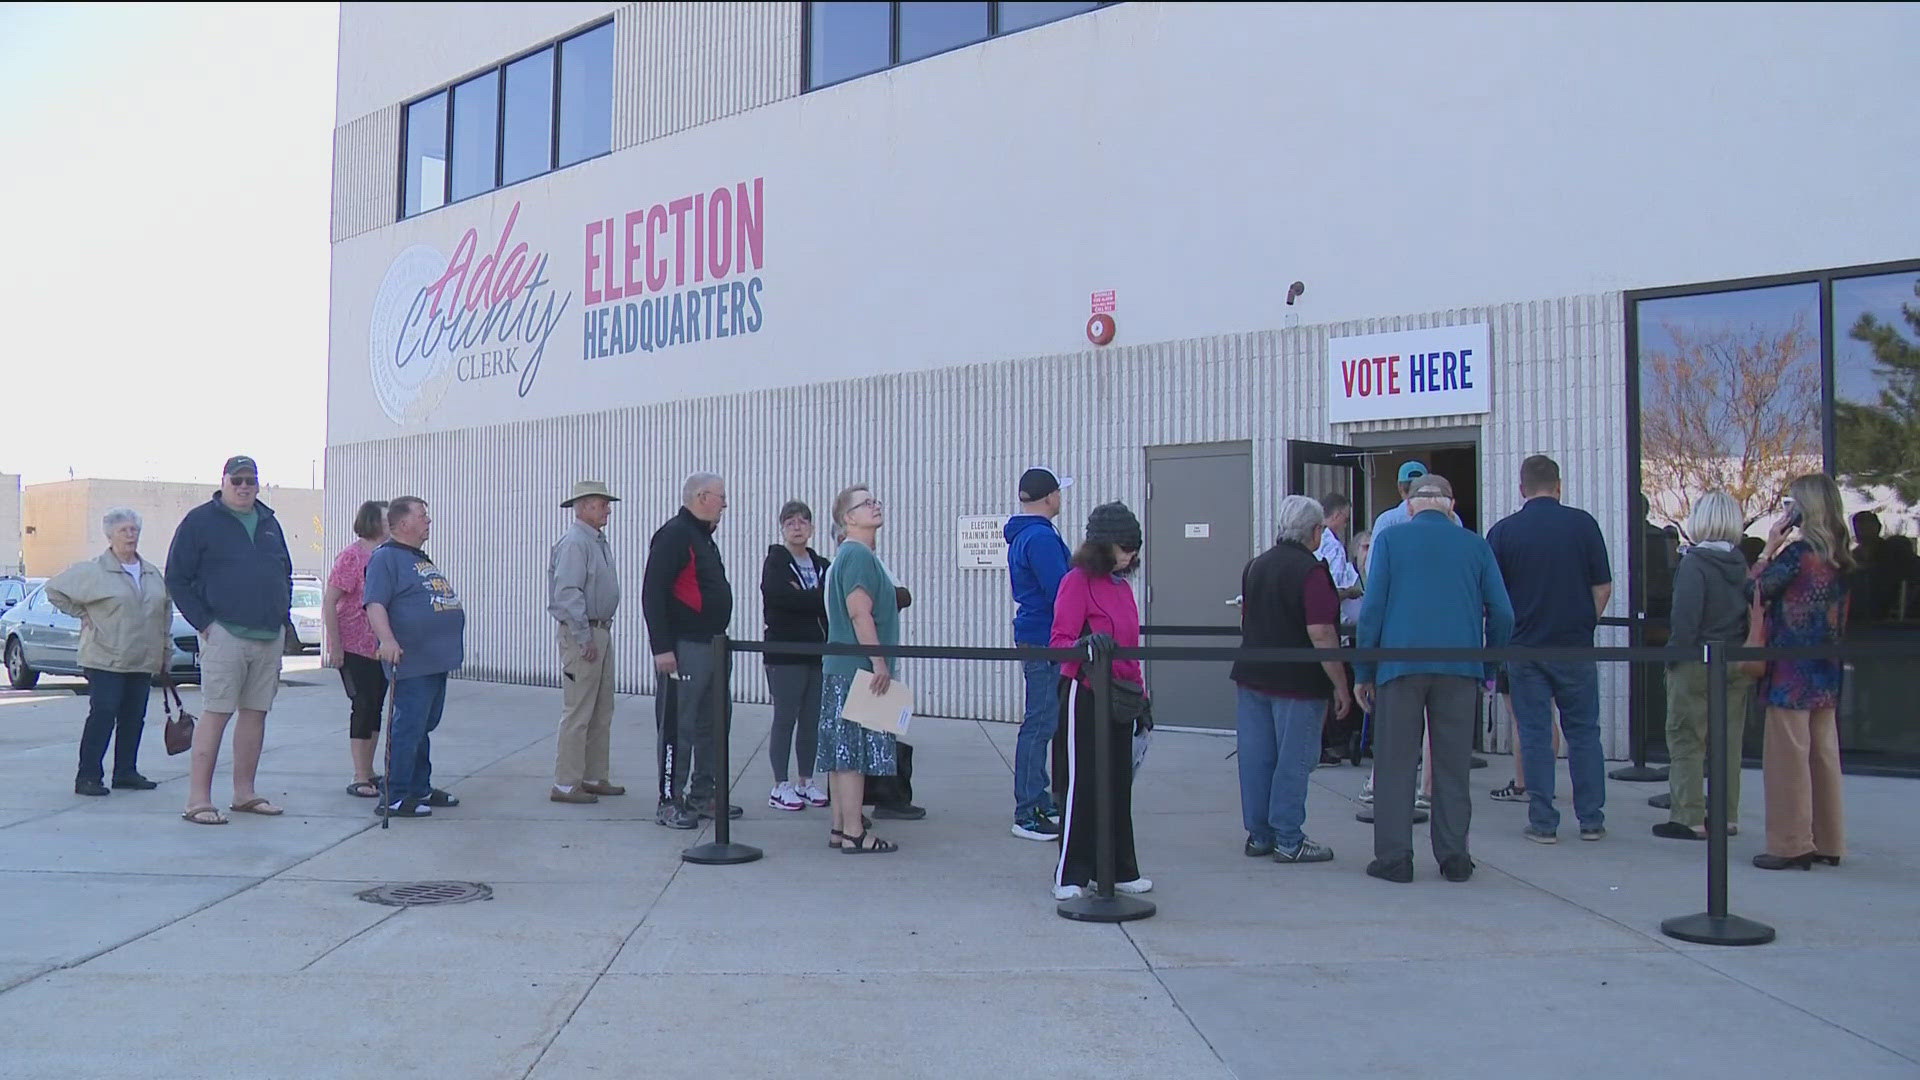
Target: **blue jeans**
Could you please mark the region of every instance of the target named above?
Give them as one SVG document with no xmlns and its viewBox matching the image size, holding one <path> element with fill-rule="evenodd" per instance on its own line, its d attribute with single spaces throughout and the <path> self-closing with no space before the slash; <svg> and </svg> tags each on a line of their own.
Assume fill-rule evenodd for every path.
<svg viewBox="0 0 1920 1080">
<path fill-rule="evenodd" d="M 1515 662 L 1507 666 L 1513 709 L 1518 726 L 1523 773 L 1529 796 L 1529 825 L 1538 832 L 1556 833 L 1561 817 L 1555 805 L 1556 768 L 1552 745 L 1552 713 L 1557 704 L 1568 758 L 1575 813 L 1582 828 L 1596 828 L 1605 824 L 1605 762 L 1599 727 L 1599 682 L 1596 662 L 1549 663 Z"/>
<path fill-rule="evenodd" d="M 117 781 L 137 775 L 137 756 L 149 700 L 152 676 L 147 672 L 124 673 L 89 668 L 83 669 L 89 686 L 89 708 L 80 745 L 77 780 L 104 781 L 103 764 L 109 741 L 113 741 L 115 753 L 114 777 Z"/>
<path fill-rule="evenodd" d="M 431 791 L 430 734 L 440 723 L 445 702 L 448 674 L 440 673 L 396 680 L 393 692 L 393 711 L 388 734 L 388 763 L 386 800 L 389 804 L 404 799 L 426 800 Z"/>
<path fill-rule="evenodd" d="M 1271 839 L 1278 848 L 1291 852 L 1302 844 L 1310 775 L 1320 759 L 1322 726 L 1327 707 L 1327 699 L 1300 699 L 1274 696 L 1241 687 L 1237 691 L 1237 736 L 1240 789 L 1244 825 L 1250 837 L 1261 840 Z"/>
<path fill-rule="evenodd" d="M 1039 810 L 1048 803 L 1050 747 L 1059 724 L 1060 703 L 1059 698 L 1060 667 L 1058 663 L 1042 661 L 1024 661 L 1022 665 L 1025 684 L 1025 712 L 1017 737 L 1014 765 L 1015 818 L 1019 819 Z M 1037 643 L 1018 643 L 1033 646 Z"/>
</svg>

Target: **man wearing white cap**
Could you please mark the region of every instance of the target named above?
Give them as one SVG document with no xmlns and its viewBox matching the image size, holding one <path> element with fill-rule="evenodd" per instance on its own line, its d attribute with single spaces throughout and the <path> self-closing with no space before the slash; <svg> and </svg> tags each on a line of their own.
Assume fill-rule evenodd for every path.
<svg viewBox="0 0 1920 1080">
<path fill-rule="evenodd" d="M 559 725 L 557 763 L 550 801 L 576 804 L 597 802 L 599 797 L 625 795 L 625 788 L 610 782 L 610 728 L 614 698 L 614 672 L 610 635 L 611 622 L 620 602 L 620 586 L 605 531 L 616 498 L 601 481 L 580 481 L 560 507 L 573 509 L 574 521 L 551 551 L 549 573 L 549 613 L 555 618 L 562 665 L 563 715 Z"/>
<path fill-rule="evenodd" d="M 1034 467 L 1022 474 L 1017 491 L 1022 511 L 1005 525 L 1011 588 L 1017 609 L 1013 624 L 1014 645 L 1046 648 L 1051 636 L 1055 596 L 1070 564 L 1070 554 L 1053 521 L 1061 511 L 1063 492 L 1074 483 L 1046 468 Z M 1013 835 L 1042 842 L 1061 836 L 1060 813 L 1048 791 L 1048 749 L 1060 727 L 1060 664 L 1043 661 L 1024 661 L 1025 711 L 1017 739 L 1014 766 L 1015 809 Z M 1064 749 L 1055 751 L 1057 788 L 1064 791 Z"/>
</svg>

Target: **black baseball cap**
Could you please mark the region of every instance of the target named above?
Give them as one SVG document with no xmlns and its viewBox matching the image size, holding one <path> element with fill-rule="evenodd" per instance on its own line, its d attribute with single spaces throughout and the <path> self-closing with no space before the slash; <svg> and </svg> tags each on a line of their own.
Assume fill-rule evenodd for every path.
<svg viewBox="0 0 1920 1080">
<path fill-rule="evenodd" d="M 234 475 L 239 472 L 251 472 L 257 476 L 259 472 L 257 464 L 250 456 L 242 455 L 236 455 L 228 458 L 223 467 L 222 477 Z"/>
<path fill-rule="evenodd" d="M 1058 476 L 1052 470 L 1042 467 L 1033 467 L 1024 472 L 1020 478 L 1018 490 L 1019 499 L 1023 502 L 1035 502 L 1045 498 L 1057 491 L 1069 488 L 1075 483 L 1071 477 L 1063 478 Z"/>
</svg>

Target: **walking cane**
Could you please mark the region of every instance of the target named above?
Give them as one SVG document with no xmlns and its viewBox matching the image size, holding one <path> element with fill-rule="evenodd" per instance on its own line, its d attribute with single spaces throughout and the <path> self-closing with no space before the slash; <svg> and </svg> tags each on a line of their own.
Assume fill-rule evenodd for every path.
<svg viewBox="0 0 1920 1080">
<path fill-rule="evenodd" d="M 397 696 L 396 666 L 383 663 L 382 668 L 389 683 L 385 697 L 385 770 L 381 780 L 381 830 L 389 829 L 392 815 L 391 784 L 392 769 L 394 706 Z"/>
</svg>

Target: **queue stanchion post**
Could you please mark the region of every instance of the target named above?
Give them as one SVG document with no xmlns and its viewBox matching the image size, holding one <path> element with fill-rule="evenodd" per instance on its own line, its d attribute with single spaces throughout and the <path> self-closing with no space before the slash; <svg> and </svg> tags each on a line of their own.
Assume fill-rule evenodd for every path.
<svg viewBox="0 0 1920 1080">
<path fill-rule="evenodd" d="M 1116 841 L 1115 834 L 1116 794 L 1113 788 L 1120 774 L 1116 766 L 1112 713 L 1112 646 L 1106 644 L 1093 649 L 1090 664 L 1094 697 L 1094 745 L 1093 780 L 1095 787 L 1095 879 L 1092 891 L 1058 903 L 1057 913 L 1068 920 L 1108 923 L 1138 920 L 1152 916 L 1158 910 L 1153 903 L 1132 895 L 1116 894 Z"/>
<path fill-rule="evenodd" d="M 1706 823 L 1708 844 L 1708 887 L 1706 912 L 1670 918 L 1661 923 L 1664 934 L 1689 943 L 1734 946 L 1758 945 L 1772 942 L 1777 934 L 1771 926 L 1728 913 L 1728 790 L 1729 778 L 1728 685 L 1729 672 L 1723 644 L 1709 643 L 1706 647 L 1707 710 L 1708 730 L 1706 749 L 1709 792 Z"/>
<path fill-rule="evenodd" d="M 764 855 L 761 849 L 731 841 L 730 808 L 730 650 L 725 634 L 716 634 L 710 645 L 711 679 L 706 706 L 714 736 L 711 754 L 715 782 L 713 815 L 715 836 L 710 842 L 683 849 L 682 861 L 700 865 L 734 865 L 758 860 Z"/>
<path fill-rule="evenodd" d="M 1610 779 L 1628 782 L 1662 782 L 1668 779 L 1669 769 L 1648 765 L 1647 760 L 1647 745 L 1651 738 L 1650 721 L 1653 688 L 1651 679 L 1629 679 L 1638 688 L 1629 695 L 1629 748 L 1630 764 L 1607 773 Z M 1630 631 L 1629 646 L 1644 645 L 1646 633 L 1644 619 L 1637 619 Z"/>
</svg>

